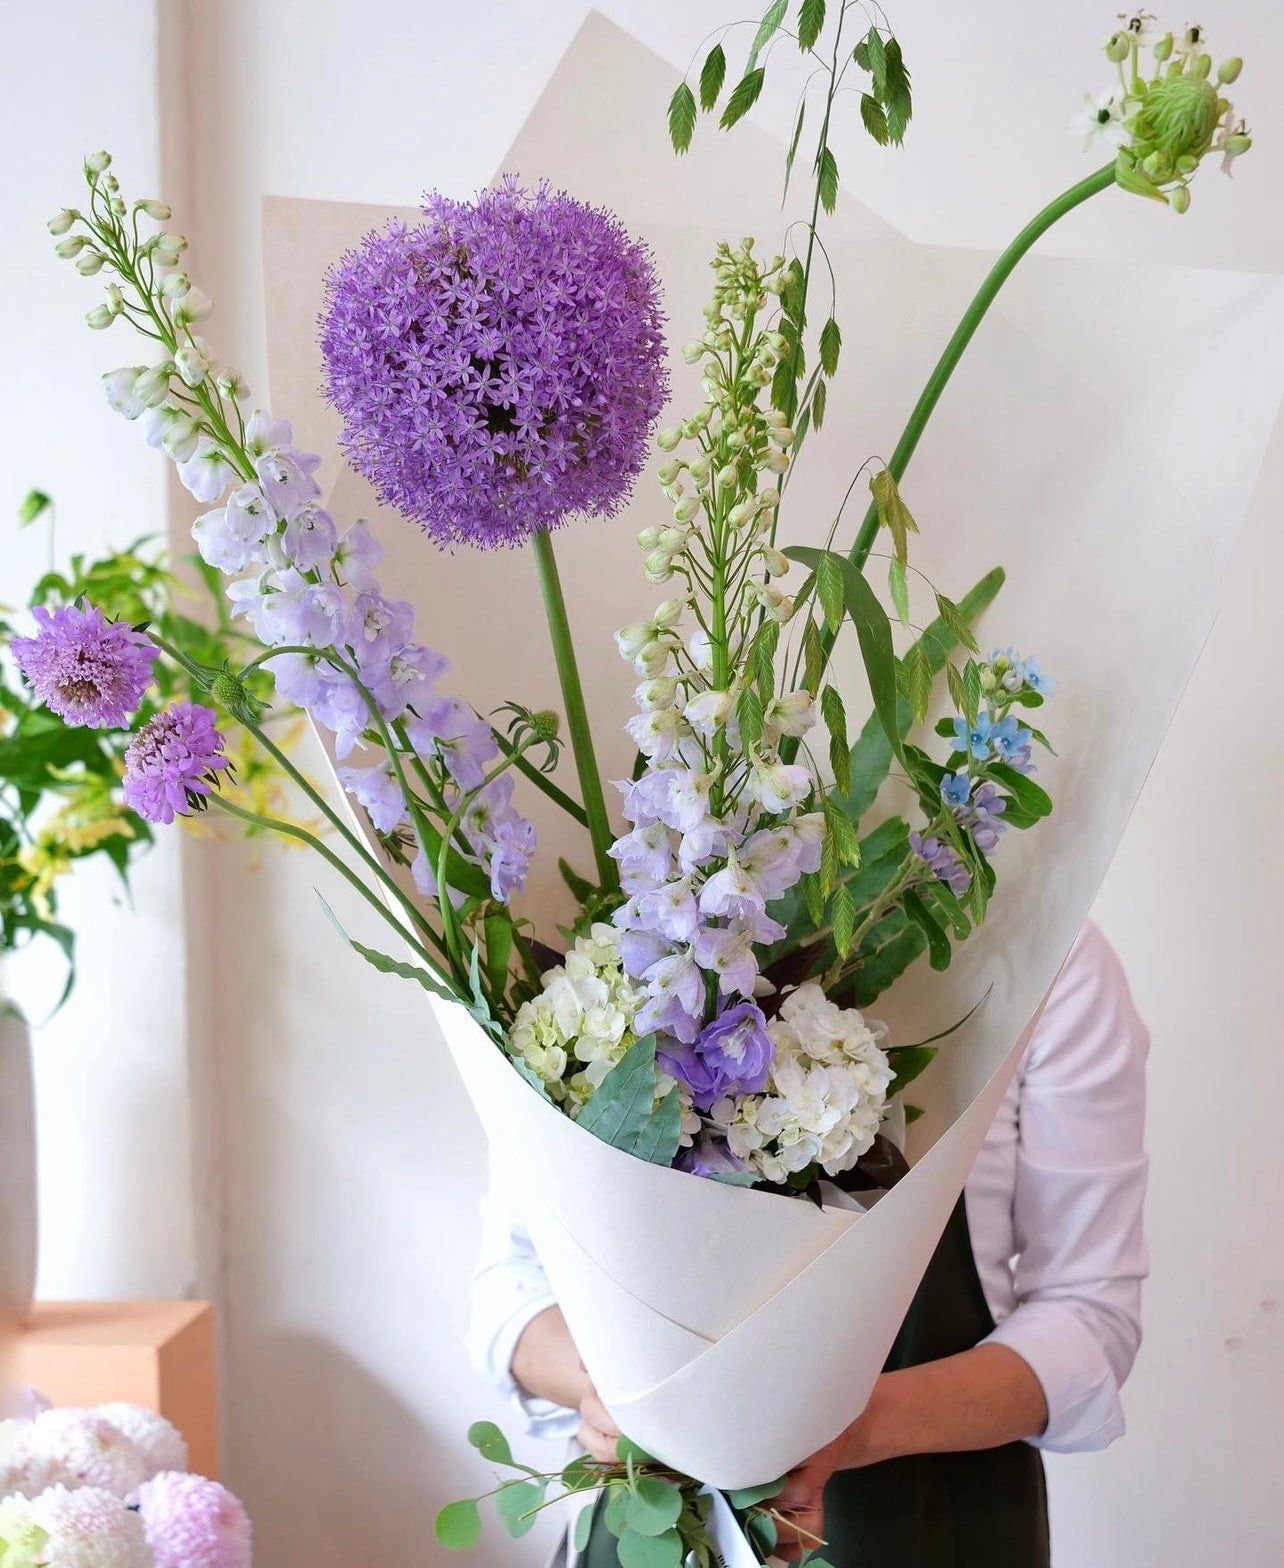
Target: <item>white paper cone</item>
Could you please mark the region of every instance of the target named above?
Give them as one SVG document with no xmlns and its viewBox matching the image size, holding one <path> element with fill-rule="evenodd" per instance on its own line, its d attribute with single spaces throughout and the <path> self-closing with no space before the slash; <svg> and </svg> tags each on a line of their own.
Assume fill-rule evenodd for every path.
<svg viewBox="0 0 1284 1568">
<path fill-rule="evenodd" d="M 433 1005 L 438 1024 L 527 1212 L 531 1232 L 590 1373 L 623 1431 L 669 1463 L 723 1488 L 760 1483 L 782 1473 L 833 1438 L 862 1408 L 1053 980 L 1083 920 L 1211 624 L 1220 568 L 1245 508 L 1280 401 L 1284 369 L 1260 355 L 1237 360 L 1234 407 L 1208 413 L 1229 344 L 1282 340 L 1284 293 L 1276 278 L 1033 259 L 987 318 L 916 455 L 904 491 L 923 528 L 913 561 L 955 599 L 996 562 L 1009 580 L 979 635 L 1038 654 L 1061 686 L 1045 722 L 1061 755 L 1039 764 L 1057 811 L 1031 834 L 1007 833 L 996 859 L 1000 885 L 992 919 L 943 976 L 917 965 L 878 1005 L 903 1044 L 961 1017 L 989 987 L 990 999 L 913 1091 L 926 1105 L 917 1164 L 892 1192 L 864 1216 L 698 1180 L 613 1151 L 539 1099 L 459 1007 Z M 504 164 L 530 180 L 543 175 L 613 210 L 655 247 L 677 345 L 698 332 L 713 239 L 755 232 L 768 252 L 782 228 L 772 177 L 784 152 L 748 126 L 723 139 L 702 124 L 693 153 L 675 165 L 661 131 L 674 73 L 599 16 L 587 22 Z M 420 611 L 420 635 L 453 658 L 450 688 L 484 710 L 507 698 L 559 706 L 531 565 L 521 553 L 439 555 L 333 460 L 337 420 L 320 403 L 314 329 L 324 267 L 387 212 L 330 203 L 271 201 L 265 235 L 273 409 L 296 420 L 297 440 L 326 453 L 336 516 L 370 515 L 387 550 L 383 576 Z M 787 543 L 822 541 L 853 472 L 868 455 L 887 451 L 987 263 L 973 253 L 914 247 L 845 195 L 826 240 L 841 288 L 845 355 L 822 438 L 810 438 L 786 510 Z M 635 677 L 615 656 L 609 634 L 651 604 L 632 535 L 664 514 L 650 479 L 620 521 L 567 528 L 557 541 L 599 746 L 609 776 L 626 776 L 633 750 L 622 730 Z M 554 870 L 559 853 L 583 863 L 583 842 L 536 797 L 526 796 L 544 842 L 526 905 L 546 934 L 567 909 Z M 853 716 L 867 711 L 857 660 L 848 652 L 834 667 Z M 699 405 L 693 372 L 675 364 L 675 408 Z M 862 490 L 838 538 L 851 539 L 864 505 Z M 1216 474 L 1204 446 L 1213 417 Z"/>
</svg>

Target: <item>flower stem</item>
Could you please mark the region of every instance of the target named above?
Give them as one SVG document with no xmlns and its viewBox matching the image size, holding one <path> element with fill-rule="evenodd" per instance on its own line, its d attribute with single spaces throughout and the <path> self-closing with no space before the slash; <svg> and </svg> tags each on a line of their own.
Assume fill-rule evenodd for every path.
<svg viewBox="0 0 1284 1568">
<path fill-rule="evenodd" d="M 533 545 L 577 771 L 600 885 L 608 890 L 618 885 L 617 868 L 607 853 L 613 840 L 565 604 L 550 533 L 543 529 L 535 531 Z"/>
<path fill-rule="evenodd" d="M 1115 185 L 1115 165 L 1111 162 L 1065 191 L 1048 204 L 1025 226 L 995 261 L 964 313 L 918 399 L 887 466 L 896 481 L 900 483 L 938 401 L 986 313 L 1018 263 L 1058 220 L 1093 196 Z M 879 527 L 877 506 L 871 501 L 849 555 L 859 568 L 867 561 Z M 822 669 L 828 661 L 837 635 L 826 625 L 821 629 Z M 798 741 L 786 738 L 781 747 L 781 758 L 791 762 L 798 749 Z"/>
</svg>

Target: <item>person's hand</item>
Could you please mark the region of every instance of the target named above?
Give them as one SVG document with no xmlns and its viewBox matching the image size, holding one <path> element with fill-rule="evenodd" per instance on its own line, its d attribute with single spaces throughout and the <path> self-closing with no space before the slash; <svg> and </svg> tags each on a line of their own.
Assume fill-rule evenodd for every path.
<svg viewBox="0 0 1284 1568">
<path fill-rule="evenodd" d="M 603 1463 L 615 1463 L 618 1458 L 616 1444 L 622 1434 L 591 1383 L 586 1381 L 585 1389 L 581 1396 L 578 1407 L 581 1419 L 577 1435 L 578 1442 L 592 1458 Z"/>
<path fill-rule="evenodd" d="M 781 1492 L 765 1505 L 784 1517 L 777 1520 L 778 1534 L 776 1556 L 787 1562 L 796 1562 L 809 1551 L 818 1548 L 823 1540 L 823 1492 L 830 1478 L 842 1465 L 841 1445 L 843 1441 L 841 1437 L 791 1471 Z"/>
</svg>

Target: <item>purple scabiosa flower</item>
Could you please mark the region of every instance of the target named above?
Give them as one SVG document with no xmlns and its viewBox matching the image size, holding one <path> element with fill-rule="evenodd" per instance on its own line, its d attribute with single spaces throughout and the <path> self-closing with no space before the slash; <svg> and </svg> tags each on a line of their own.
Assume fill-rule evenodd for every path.
<svg viewBox="0 0 1284 1568">
<path fill-rule="evenodd" d="M 656 1056 L 665 1071 L 689 1085 L 697 1110 L 707 1111 L 716 1101 L 729 1095 L 761 1092 L 766 1086 L 775 1050 L 760 1008 L 750 1000 L 736 1004 L 707 1024 L 692 1044 L 666 1043 Z"/>
<path fill-rule="evenodd" d="M 577 514 L 611 516 L 627 496 L 645 458 L 649 434 L 667 395 L 659 288 L 649 251 L 631 239 L 613 215 L 543 186 L 529 193 L 509 179 L 470 204 L 428 194 L 421 226 L 392 222 L 339 260 L 328 273 L 321 334 L 327 396 L 344 420 L 342 442 L 349 462 L 371 482 L 381 499 L 424 527 L 440 545 L 512 546 Z"/>
<path fill-rule="evenodd" d="M 251 1568 L 251 1526 L 243 1506 L 236 1497 L 218 1483 L 201 1476 L 164 1471 L 137 1490 L 136 1501 L 145 1534 L 154 1555 L 156 1568 Z"/>
<path fill-rule="evenodd" d="M 971 874 L 953 847 L 932 836 L 925 839 L 915 830 L 908 835 L 911 851 L 924 863 L 937 879 L 944 883 L 957 897 L 966 893 L 971 883 Z"/>
<path fill-rule="evenodd" d="M 28 683 L 50 710 L 70 724 L 99 728 L 125 728 L 150 684 L 157 650 L 145 635 L 120 622 L 110 621 L 98 607 L 87 604 L 34 609 L 37 631 L 33 637 L 13 637 L 10 647 Z"/>
<path fill-rule="evenodd" d="M 126 751 L 123 790 L 124 803 L 145 820 L 165 824 L 200 807 L 200 801 L 218 781 L 217 772 L 231 766 L 223 754 L 223 739 L 216 726 L 216 714 L 210 708 L 184 701 L 155 715 L 138 733 Z"/>
</svg>

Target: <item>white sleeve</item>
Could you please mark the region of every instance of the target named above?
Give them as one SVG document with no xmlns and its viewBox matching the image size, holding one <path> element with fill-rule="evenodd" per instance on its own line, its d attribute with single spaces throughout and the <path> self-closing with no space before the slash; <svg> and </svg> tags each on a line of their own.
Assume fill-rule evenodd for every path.
<svg viewBox="0 0 1284 1568">
<path fill-rule="evenodd" d="M 519 1339 L 528 1322 L 556 1301 L 507 1183 L 492 1161 L 490 1185 L 482 1205 L 482 1241 L 471 1281 L 470 1314 L 465 1344 L 475 1366 L 521 1412 L 528 1435 L 564 1440 L 574 1436 L 579 1426 L 579 1413 L 527 1393 L 514 1379 L 510 1365 Z"/>
<path fill-rule="evenodd" d="M 1087 926 L 1055 985 L 1022 1067 L 1013 1215 L 1015 1308 L 988 1338 L 1019 1353 L 1040 1379 L 1050 1418 L 1036 1445 L 1063 1452 L 1104 1448 L 1125 1430 L 1119 1392 L 1131 1368 L 1141 1340 L 1140 1297 L 1148 1263 L 1142 1220 L 1148 1164 L 1144 1150 L 1146 1030 L 1134 1008 L 1119 960 L 1098 929 Z"/>
</svg>

